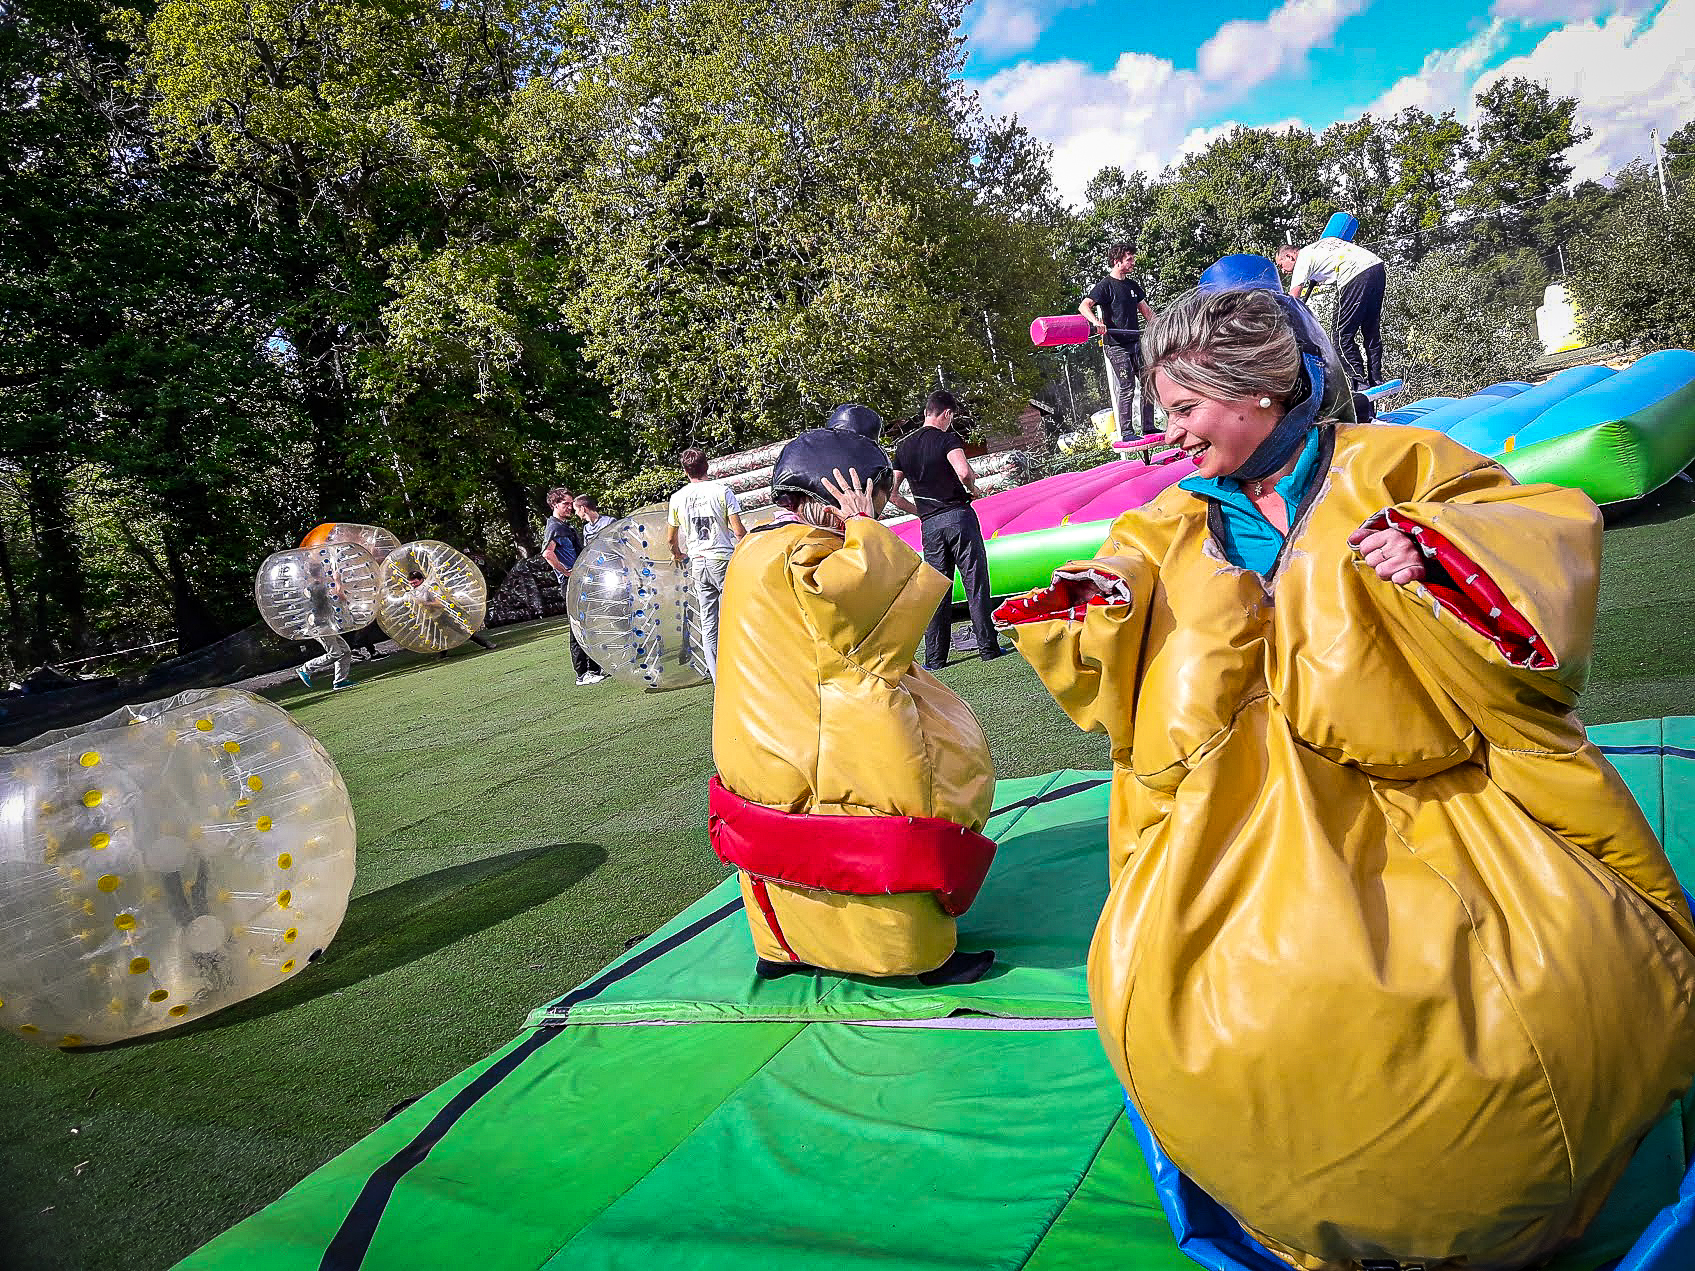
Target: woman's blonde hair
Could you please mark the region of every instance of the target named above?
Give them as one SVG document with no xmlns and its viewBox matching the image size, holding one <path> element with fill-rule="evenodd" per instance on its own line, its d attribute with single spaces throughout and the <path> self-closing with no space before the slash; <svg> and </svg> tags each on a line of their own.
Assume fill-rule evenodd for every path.
<svg viewBox="0 0 1695 1271">
<path fill-rule="evenodd" d="M 1221 291 L 1190 290 L 1164 309 L 1150 326 L 1144 344 L 1143 388 L 1156 400 L 1154 373 L 1162 368 L 1170 379 L 1216 400 L 1250 399 L 1266 396 L 1286 405 L 1298 384 L 1303 363 L 1293 328 L 1275 296 L 1266 288 Z"/>
</svg>

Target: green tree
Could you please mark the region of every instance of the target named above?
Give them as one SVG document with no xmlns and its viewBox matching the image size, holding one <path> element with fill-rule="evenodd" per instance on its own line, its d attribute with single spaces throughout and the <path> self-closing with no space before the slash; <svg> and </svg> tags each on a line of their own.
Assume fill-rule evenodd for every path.
<svg viewBox="0 0 1695 1271">
<path fill-rule="evenodd" d="M 1385 365 L 1388 373 L 1403 378 L 1413 395 L 1465 395 L 1496 381 L 1520 378 L 1541 353 L 1530 311 L 1506 305 L 1472 265 L 1455 250 L 1434 251 L 1399 277 L 1386 294 L 1384 327 Z"/>
<path fill-rule="evenodd" d="M 123 90 L 131 50 L 112 31 L 99 4 L 58 0 L 0 24 L 5 89 L 14 95 L 0 127 L 0 375 L 11 390 L 0 395 L 0 459 L 15 472 L 29 529 L 27 563 L 35 603 L 20 614 L 18 572 L 7 559 L 9 626 L 20 659 L 47 660 L 117 639 L 140 594 L 153 589 L 166 603 L 154 606 L 189 649 L 246 620 L 252 553 L 264 545 L 275 522 L 267 514 L 279 456 L 277 427 L 288 413 L 277 368 L 263 355 L 268 297 L 241 263 L 250 254 L 241 211 L 220 199 L 197 173 L 162 166 L 148 142 L 145 109 Z"/>
<path fill-rule="evenodd" d="M 1157 278 L 1160 294 L 1171 295 L 1193 286 L 1201 271 L 1222 255 L 1240 252 L 1271 254 L 1285 241 L 1304 242 L 1316 238 L 1336 205 L 1323 180 L 1317 139 L 1305 129 L 1277 130 L 1237 128 L 1166 172 L 1155 189 L 1154 209 L 1143 237 L 1143 267 Z"/>
<path fill-rule="evenodd" d="M 1387 197 L 1389 223 L 1388 238 L 1397 262 L 1416 266 L 1429 252 L 1452 243 L 1454 218 L 1462 190 L 1462 160 L 1468 132 L 1451 111 L 1435 117 L 1418 108 L 1406 108 L 1386 123 L 1394 176 Z"/>
<path fill-rule="evenodd" d="M 585 350 L 650 464 L 667 463 L 691 440 L 719 450 L 788 435 L 842 401 L 862 400 L 901 420 L 940 371 L 982 420 L 1007 420 L 1038 380 L 1022 347 L 1029 318 L 1064 294 L 1054 256 L 1063 218 L 1046 172 L 1046 153 L 1014 121 L 985 122 L 958 81 L 957 0 L 790 0 L 776 7 L 753 0 L 683 0 L 659 10 L 621 13 L 616 48 L 583 91 L 537 80 L 525 90 L 527 172 L 545 189 L 551 222 L 570 235 L 578 266 L 564 312 L 585 335 Z"/>
<path fill-rule="evenodd" d="M 1389 251 L 1399 221 L 1395 191 L 1395 135 L 1391 128 L 1367 113 L 1354 120 L 1335 123 L 1317 139 L 1321 178 L 1337 209 L 1350 212 L 1360 221 L 1358 240 Z"/>
<path fill-rule="evenodd" d="M 1080 298 L 1107 270 L 1106 252 L 1113 243 L 1128 241 L 1139 243 L 1155 207 L 1155 185 L 1140 171 L 1126 174 L 1120 167 L 1111 166 L 1101 169 L 1086 185 L 1082 210 L 1072 216 L 1061 248 L 1069 287 Z"/>
<path fill-rule="evenodd" d="M 1616 340 L 1658 347 L 1695 345 L 1695 315 L 1688 298 L 1695 293 L 1695 174 L 1670 188 L 1669 208 L 1662 202 L 1657 174 L 1648 162 L 1637 162 L 1617 176 L 1615 199 L 1603 218 L 1570 252 L 1568 284 L 1580 316 L 1582 333 L 1593 343 Z"/>
<path fill-rule="evenodd" d="M 1555 268 L 1552 233 L 1543 213 L 1568 182 L 1572 170 L 1567 153 L 1591 134 L 1575 124 L 1577 98 L 1552 96 L 1544 86 L 1521 77 L 1500 81 L 1476 96 L 1476 121 L 1466 150 L 1465 187 L 1459 205 L 1472 217 L 1465 229 L 1473 260 L 1519 248 L 1536 252 L 1550 269 Z"/>
<path fill-rule="evenodd" d="M 523 83 L 563 83 L 579 72 L 587 34 L 570 9 L 493 0 L 418 9 L 367 0 L 327 8 L 307 0 L 165 0 L 146 27 L 147 64 L 158 126 L 186 163 L 207 165 L 228 191 L 262 210 L 276 248 L 269 264 L 292 300 L 276 318 L 300 406 L 311 426 L 311 471 L 321 517 L 380 514 L 413 531 L 463 525 L 470 486 L 493 486 L 514 538 L 527 538 L 535 496 L 558 472 L 588 463 L 585 432 L 598 417 L 571 335 L 557 317 L 559 268 L 551 244 L 530 239 L 531 196 L 514 158 L 513 106 Z"/>
</svg>

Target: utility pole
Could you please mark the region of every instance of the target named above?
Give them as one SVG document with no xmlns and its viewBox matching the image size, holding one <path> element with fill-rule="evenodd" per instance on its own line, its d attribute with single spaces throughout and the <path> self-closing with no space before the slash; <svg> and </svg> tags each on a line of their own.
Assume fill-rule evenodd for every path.
<svg viewBox="0 0 1695 1271">
<path fill-rule="evenodd" d="M 1656 127 L 1651 132 L 1651 139 L 1658 177 L 1663 209 L 1669 212 L 1669 203 L 1662 151 Z"/>
</svg>

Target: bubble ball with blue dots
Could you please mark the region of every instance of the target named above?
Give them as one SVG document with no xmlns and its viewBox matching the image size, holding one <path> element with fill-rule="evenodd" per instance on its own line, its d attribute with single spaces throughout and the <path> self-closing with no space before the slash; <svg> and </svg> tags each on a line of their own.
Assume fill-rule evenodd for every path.
<svg viewBox="0 0 1695 1271">
<path fill-rule="evenodd" d="M 660 505 L 615 522 L 586 545 L 572 572 L 567 595 L 567 610 L 575 639 L 611 678 L 630 685 L 658 691 L 689 686 L 706 681 L 700 619 L 686 566 L 677 566 L 670 557 L 667 541 L 667 509 Z"/>
</svg>

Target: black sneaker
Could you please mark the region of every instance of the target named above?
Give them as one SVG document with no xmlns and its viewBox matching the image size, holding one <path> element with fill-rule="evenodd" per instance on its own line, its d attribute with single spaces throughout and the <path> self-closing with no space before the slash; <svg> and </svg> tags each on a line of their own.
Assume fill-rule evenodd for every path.
<svg viewBox="0 0 1695 1271">
<path fill-rule="evenodd" d="M 997 645 L 994 649 L 982 652 L 979 656 L 985 661 L 992 661 L 1015 651 L 1013 648 L 1002 645 Z"/>
<path fill-rule="evenodd" d="M 942 965 L 917 977 L 920 982 L 928 987 L 974 983 L 985 975 L 994 962 L 995 954 L 994 950 L 983 950 L 969 953 L 957 949 Z"/>
</svg>

